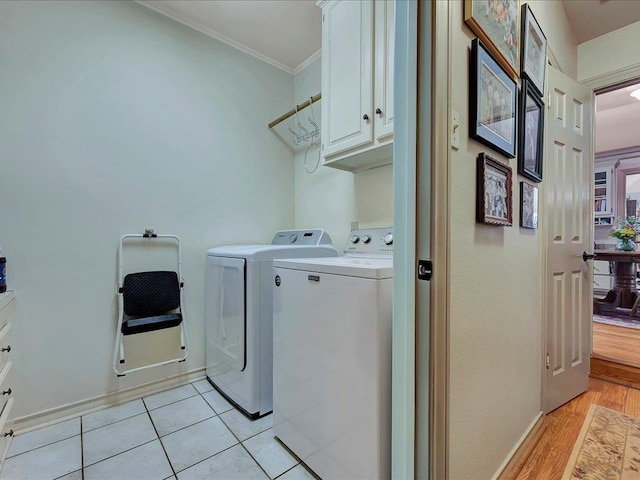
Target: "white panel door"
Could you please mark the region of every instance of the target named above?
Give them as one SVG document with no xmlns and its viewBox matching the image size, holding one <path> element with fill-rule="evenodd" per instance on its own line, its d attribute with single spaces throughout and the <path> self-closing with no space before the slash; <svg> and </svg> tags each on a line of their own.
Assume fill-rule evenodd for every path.
<svg viewBox="0 0 640 480">
<path fill-rule="evenodd" d="M 393 89 L 394 85 L 393 79 L 394 75 L 394 48 L 395 26 L 395 0 L 375 0 L 375 60 L 376 64 L 375 77 L 375 100 L 374 104 L 375 124 L 375 138 L 379 141 L 384 141 L 393 135 L 394 103 Z"/>
<path fill-rule="evenodd" d="M 371 143 L 373 139 L 373 107 L 373 3 L 369 1 L 358 1 L 343 0 L 328 3 L 323 9 L 322 60 L 322 149 L 325 158 L 350 149 Z"/>
<path fill-rule="evenodd" d="M 547 255 L 545 281 L 546 305 L 546 339 L 545 412 L 549 412 L 587 390 L 590 359 L 590 345 L 592 305 L 592 280 L 589 265 L 582 258 L 583 251 L 592 251 L 591 228 L 591 190 L 592 182 L 590 145 L 591 124 L 590 91 L 550 66 L 549 71 L 549 102 L 546 119 L 547 131 L 544 164 L 544 177 L 547 205 L 546 237 Z"/>
</svg>

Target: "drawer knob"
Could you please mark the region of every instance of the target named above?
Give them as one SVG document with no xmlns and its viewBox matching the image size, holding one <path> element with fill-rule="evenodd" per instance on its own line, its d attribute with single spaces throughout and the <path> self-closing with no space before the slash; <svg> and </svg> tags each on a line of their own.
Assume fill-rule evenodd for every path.
<svg viewBox="0 0 640 480">
<path fill-rule="evenodd" d="M 380 108 L 376 108 L 375 112 L 377 115 L 381 115 L 382 113 L 381 109 Z"/>
<path fill-rule="evenodd" d="M 12 389 L 10 388 L 2 392 L 3 397 L 5 395 L 11 395 L 12 391 Z"/>
<path fill-rule="evenodd" d="M 366 121 L 370 119 L 369 118 L 367 114 L 364 114 L 362 118 Z"/>
<path fill-rule="evenodd" d="M 10 436 L 8 437 L 13 437 L 14 433 L 13 430 L 10 430 L 10 431 L 3 434 L 4 437 Z"/>
<path fill-rule="evenodd" d="M 0 350 L 2 352 L 9 352 L 11 351 L 11 347 L 10 345 L 6 347 L 4 347 L 1 349 Z"/>
</svg>

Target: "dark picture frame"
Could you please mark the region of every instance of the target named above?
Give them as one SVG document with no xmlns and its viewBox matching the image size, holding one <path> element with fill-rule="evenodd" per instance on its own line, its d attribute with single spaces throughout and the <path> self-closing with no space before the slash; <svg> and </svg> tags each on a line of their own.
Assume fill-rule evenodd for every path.
<svg viewBox="0 0 640 480">
<path fill-rule="evenodd" d="M 516 145 L 517 84 L 494 59 L 479 39 L 473 39 L 471 51 L 470 84 L 470 137 L 511 158 L 515 157 Z"/>
<path fill-rule="evenodd" d="M 512 226 L 512 172 L 511 167 L 491 157 L 483 152 L 478 155 L 477 160 L 477 222 L 498 226 Z"/>
<path fill-rule="evenodd" d="M 519 108 L 519 131 L 518 154 L 518 172 L 533 181 L 538 183 L 542 181 L 543 161 L 544 103 L 530 80 L 523 79 L 520 93 Z"/>
<path fill-rule="evenodd" d="M 521 35 L 520 20 L 520 0 L 503 0 L 492 2 L 485 0 L 465 0 L 464 9 L 464 16 L 465 22 L 478 38 L 485 44 L 487 48 L 512 78 L 517 79 L 518 73 Z"/>
<path fill-rule="evenodd" d="M 543 97 L 547 57 L 547 39 L 539 25 L 528 4 L 522 5 L 522 26 L 521 41 L 522 45 L 521 62 L 521 76 L 531 81 L 537 91 L 539 96 Z"/>
<path fill-rule="evenodd" d="M 524 228 L 537 229 L 538 227 L 538 201 L 539 197 L 538 192 L 538 188 L 533 185 L 526 182 L 520 182 L 520 226 Z"/>
</svg>

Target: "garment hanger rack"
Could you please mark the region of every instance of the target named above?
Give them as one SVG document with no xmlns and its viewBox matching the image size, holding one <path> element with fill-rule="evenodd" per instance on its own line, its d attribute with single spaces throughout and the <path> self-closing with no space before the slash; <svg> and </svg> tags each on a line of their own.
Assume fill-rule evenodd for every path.
<svg viewBox="0 0 640 480">
<path fill-rule="evenodd" d="M 268 124 L 268 126 L 270 129 L 282 122 L 313 103 L 314 103 L 321 99 L 321 93 L 315 95 L 310 99 L 298 105 L 293 109 L 284 114 Z"/>
</svg>

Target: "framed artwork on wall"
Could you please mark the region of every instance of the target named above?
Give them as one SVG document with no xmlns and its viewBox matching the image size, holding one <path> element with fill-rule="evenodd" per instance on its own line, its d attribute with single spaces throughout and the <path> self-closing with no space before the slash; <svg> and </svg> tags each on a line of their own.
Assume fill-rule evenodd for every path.
<svg viewBox="0 0 640 480">
<path fill-rule="evenodd" d="M 520 182 L 520 226 L 525 228 L 538 229 L 538 188 L 526 182 Z"/>
<path fill-rule="evenodd" d="M 517 87 L 516 83 L 504 70 L 489 53 L 479 39 L 474 39 L 472 43 L 470 74 L 470 111 L 469 116 L 471 137 L 511 158 L 515 157 L 516 145 L 516 127 Z"/>
<path fill-rule="evenodd" d="M 464 14 L 466 23 L 498 61 L 513 79 L 518 77 L 520 42 L 520 13 L 519 0 L 465 0 Z"/>
<path fill-rule="evenodd" d="M 491 157 L 484 153 L 479 153 L 477 160 L 477 222 L 499 226 L 512 226 L 512 172 L 511 167 Z"/>
<path fill-rule="evenodd" d="M 531 81 L 538 93 L 541 98 L 544 93 L 545 70 L 546 68 L 547 40 L 535 17 L 531 11 L 528 4 L 522 5 L 522 33 L 521 40 L 522 44 L 521 65 L 521 76 Z"/>
<path fill-rule="evenodd" d="M 542 182 L 543 156 L 543 128 L 544 114 L 543 110 L 544 104 L 535 88 L 529 80 L 523 79 L 520 95 L 519 116 L 519 127 L 518 172 L 535 182 Z"/>
</svg>

